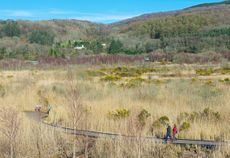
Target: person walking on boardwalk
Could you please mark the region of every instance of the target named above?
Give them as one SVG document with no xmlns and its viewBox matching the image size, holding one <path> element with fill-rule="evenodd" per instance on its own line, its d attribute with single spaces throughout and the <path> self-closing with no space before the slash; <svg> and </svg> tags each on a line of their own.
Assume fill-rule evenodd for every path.
<svg viewBox="0 0 230 158">
<path fill-rule="evenodd" d="M 171 135 L 172 129 L 170 125 L 168 123 L 167 128 L 167 129 L 165 137 L 164 136 L 165 142 L 167 142 L 170 137 L 171 140 Z"/>
<path fill-rule="evenodd" d="M 178 132 L 176 124 L 175 123 L 172 131 L 172 135 L 173 139 L 174 140 L 178 139 L 176 137 L 177 132 Z"/>
</svg>

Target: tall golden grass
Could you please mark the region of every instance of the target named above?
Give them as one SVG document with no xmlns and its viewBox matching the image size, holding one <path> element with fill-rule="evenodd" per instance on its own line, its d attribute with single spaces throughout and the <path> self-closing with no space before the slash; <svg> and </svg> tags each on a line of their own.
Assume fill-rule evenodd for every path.
<svg viewBox="0 0 230 158">
<path fill-rule="evenodd" d="M 144 82 L 129 88 L 121 86 L 121 82 L 128 82 L 129 78 L 125 77 L 118 81 L 104 81 L 100 80 L 96 77 L 89 75 L 86 71 L 97 71 L 100 67 L 75 66 L 68 68 L 71 70 L 75 85 L 80 93 L 80 100 L 87 114 L 87 127 L 86 121 L 82 120 L 80 124 L 75 128 L 115 133 L 140 136 L 163 136 L 166 128 L 162 122 L 160 126 L 156 126 L 153 124 L 163 116 L 169 117 L 169 124 L 177 124 L 179 128 L 178 138 L 218 140 L 230 140 L 230 128 L 229 124 L 230 112 L 230 85 L 229 81 L 219 81 L 230 77 L 229 73 L 225 74 L 214 74 L 204 77 L 195 74 L 195 69 L 203 66 L 185 65 L 163 65 L 159 66 L 169 70 L 161 72 L 153 72 L 147 75 L 158 76 L 158 80 L 167 80 L 167 82 Z M 0 72 L 0 107 L 12 107 L 20 113 L 22 119 L 21 132 L 19 136 L 18 157 L 49 157 L 56 154 L 60 156 L 71 151 L 71 137 L 47 128 L 30 120 L 23 115 L 23 111 L 29 111 L 33 110 L 36 104 L 44 104 L 43 111 L 47 110 L 47 104 L 51 105 L 52 109 L 49 117 L 45 120 L 50 123 L 57 123 L 64 126 L 72 127 L 72 119 L 69 114 L 69 102 L 68 97 L 69 81 L 67 76 L 68 70 L 53 69 L 55 70 L 37 70 L 3 71 Z M 91 157 L 176 157 L 186 154 L 187 150 L 181 147 L 177 147 L 169 145 L 157 145 L 152 142 L 144 142 L 141 140 L 106 140 L 97 140 L 90 152 Z M 151 116 L 147 118 L 144 128 L 139 128 L 138 121 L 138 115 L 144 108 Z M 129 111 L 129 115 L 116 118 L 110 117 L 110 114 L 119 109 L 124 109 Z M 191 125 L 187 129 L 179 131 L 183 122 L 187 122 Z M 226 152 L 218 152 L 212 153 L 212 157 L 225 156 Z M 164 78 L 164 74 L 174 74 Z M 79 138 L 79 144 L 82 143 L 83 138 Z M 195 114 L 193 120 L 189 117 Z M 201 156 L 203 151 L 199 149 Z M 2 135 L 0 139 L 5 140 Z M 179 117 L 186 114 L 186 117 Z M 80 148 L 85 145 L 79 145 Z M 5 149 L 1 146 L 1 150 Z M 145 75 L 140 76 L 145 78 Z"/>
</svg>

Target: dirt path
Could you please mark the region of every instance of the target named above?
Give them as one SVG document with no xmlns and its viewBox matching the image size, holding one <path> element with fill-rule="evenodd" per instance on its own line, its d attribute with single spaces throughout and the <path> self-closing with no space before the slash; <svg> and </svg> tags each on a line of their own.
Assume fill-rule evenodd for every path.
<svg viewBox="0 0 230 158">
<path fill-rule="evenodd" d="M 27 111 L 25 112 L 24 112 L 27 117 L 31 120 L 33 120 L 37 122 L 41 122 L 43 118 L 49 117 L 48 116 L 48 114 L 39 112 Z"/>
</svg>

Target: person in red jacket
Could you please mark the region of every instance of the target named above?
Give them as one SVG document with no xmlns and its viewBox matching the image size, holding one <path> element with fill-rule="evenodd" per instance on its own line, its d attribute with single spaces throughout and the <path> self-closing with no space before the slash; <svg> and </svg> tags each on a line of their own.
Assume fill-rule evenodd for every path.
<svg viewBox="0 0 230 158">
<path fill-rule="evenodd" d="M 174 140 L 178 139 L 176 137 L 176 135 L 178 131 L 175 123 L 172 131 L 172 136 L 173 140 Z"/>
</svg>

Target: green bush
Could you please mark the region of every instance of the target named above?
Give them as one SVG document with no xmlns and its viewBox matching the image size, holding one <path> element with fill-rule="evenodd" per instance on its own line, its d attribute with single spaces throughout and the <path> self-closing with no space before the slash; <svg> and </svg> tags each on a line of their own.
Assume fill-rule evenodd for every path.
<svg viewBox="0 0 230 158">
<path fill-rule="evenodd" d="M 226 82 L 230 82 L 230 78 L 225 78 L 224 81 Z"/>
<path fill-rule="evenodd" d="M 62 57 L 65 55 L 63 54 L 62 54 L 58 48 L 50 48 L 49 52 L 49 56 L 57 58 L 58 57 Z"/>
<path fill-rule="evenodd" d="M 88 44 L 87 49 L 94 51 L 92 52 L 99 54 L 97 53 L 102 53 L 103 51 L 103 47 L 101 43 L 99 41 L 95 40 L 89 43 L 91 44 Z"/>
<path fill-rule="evenodd" d="M 204 120 L 205 119 L 211 120 L 209 119 L 214 120 L 220 120 L 221 118 L 221 116 L 219 112 L 216 112 L 209 108 L 205 108 L 201 114 L 201 116 Z"/>
<path fill-rule="evenodd" d="M 147 110 L 143 109 L 139 114 L 138 116 L 138 120 L 140 124 L 142 127 L 145 126 L 147 118 L 151 116 L 151 115 Z"/>
<path fill-rule="evenodd" d="M 211 80 L 209 80 L 205 82 L 206 85 L 213 86 L 214 84 L 215 83 Z"/>
<path fill-rule="evenodd" d="M 123 77 L 136 77 L 140 75 L 141 75 L 141 73 L 138 68 L 133 68 L 121 67 L 117 67 L 113 69 L 112 72 L 113 74 Z"/>
<path fill-rule="evenodd" d="M 198 79 L 198 78 L 193 77 L 191 80 L 194 82 L 199 80 Z"/>
<path fill-rule="evenodd" d="M 183 122 L 181 126 L 180 127 L 180 131 L 188 130 L 190 127 L 190 123 L 188 122 Z"/>
<path fill-rule="evenodd" d="M 214 70 L 211 68 L 207 69 L 197 69 L 196 72 L 197 75 L 206 76 L 208 76 L 214 73 Z"/>
<path fill-rule="evenodd" d="M 167 116 L 163 116 L 159 118 L 159 122 L 161 122 L 163 124 L 167 124 L 169 122 L 169 118 Z"/>
<path fill-rule="evenodd" d="M 108 113 L 109 118 L 116 119 L 114 120 L 123 119 L 129 117 L 130 113 L 131 112 L 127 109 L 123 108 L 118 108 L 120 109 L 117 109 Z"/>
<path fill-rule="evenodd" d="M 181 124 L 179 123 L 183 122 L 182 125 L 185 122 L 192 122 L 196 120 L 213 121 L 219 121 L 221 118 L 221 114 L 218 112 L 216 112 L 209 108 L 205 108 L 204 110 L 200 112 L 196 112 L 188 113 L 187 112 L 181 113 L 180 114 L 177 118 L 178 123 Z"/>
<path fill-rule="evenodd" d="M 119 76 L 111 75 L 107 75 L 101 78 L 102 81 L 117 81 L 121 79 L 121 77 Z"/>
<path fill-rule="evenodd" d="M 162 133 L 162 129 L 165 128 L 165 124 L 166 126 L 169 122 L 169 118 L 167 116 L 163 116 L 161 117 L 155 121 L 153 123 L 150 128 L 150 132 L 151 130 L 152 134 L 156 134 L 157 137 L 161 137 L 163 136 Z"/>
<path fill-rule="evenodd" d="M 177 118 L 178 123 L 180 123 L 186 121 L 188 122 L 193 121 L 196 119 L 198 119 L 200 115 L 198 114 L 200 113 L 194 112 L 190 113 L 184 112 L 182 114 L 181 112 Z"/>
</svg>

